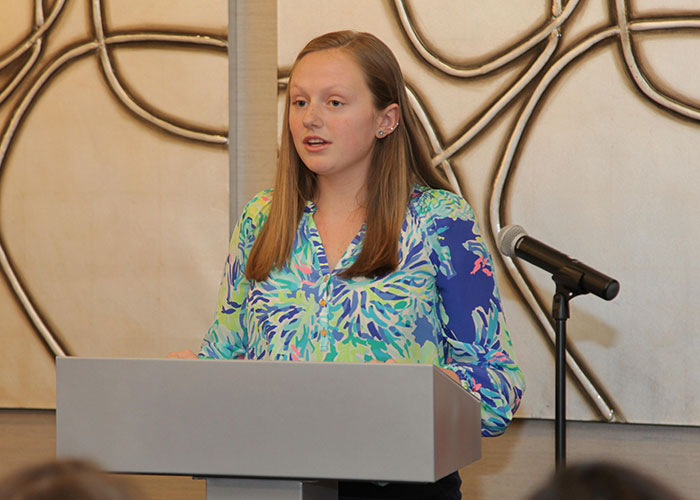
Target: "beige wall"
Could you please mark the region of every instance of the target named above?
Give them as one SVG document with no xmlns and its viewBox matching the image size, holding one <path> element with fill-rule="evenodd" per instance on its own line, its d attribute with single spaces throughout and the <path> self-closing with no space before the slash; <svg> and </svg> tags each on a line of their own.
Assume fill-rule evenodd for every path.
<svg viewBox="0 0 700 500">
<path fill-rule="evenodd" d="M 156 2 L 112 1 L 80 1 L 52 2 L 42 11 L 42 2 L 9 2 L 0 7 L 0 260 L 3 278 L 0 282 L 0 407 L 52 408 L 55 404 L 53 356 L 65 353 L 84 356 L 161 356 L 175 349 L 196 349 L 212 318 L 232 220 L 237 216 L 241 201 L 267 185 L 275 162 L 275 2 L 233 2 L 229 13 L 228 0 Z M 229 26 L 234 49 L 231 65 L 226 55 Z M 234 121 L 228 144 L 229 111 L 240 118 L 241 126 Z M 266 101 L 271 103 L 266 114 L 254 106 Z M 229 101 L 229 75 L 234 97 Z"/>
<path fill-rule="evenodd" d="M 506 224 L 520 224 L 533 236 L 620 280 L 620 295 L 610 303 L 589 295 L 573 299 L 568 329 L 572 354 L 568 414 L 572 419 L 692 425 L 700 425 L 700 400 L 694 396 L 700 383 L 695 354 L 700 351 L 697 299 L 700 294 L 700 268 L 695 249 L 700 240 L 700 229 L 690 220 L 700 209 L 700 177 L 696 160 L 700 154 L 700 97 L 696 70 L 700 63 L 700 11 L 696 2 L 675 0 L 573 2 L 515 1 L 342 1 L 278 0 L 279 67 L 288 69 L 296 54 L 311 37 L 338 29 L 368 30 L 383 39 L 394 51 L 426 115 L 436 161 L 447 160 L 465 197 L 474 207 L 483 231 L 492 238 Z M 503 261 L 490 238 L 516 355 L 528 382 L 520 417 L 553 418 L 553 368 L 550 311 L 554 287 L 549 274 L 526 263 L 516 268 L 510 260 Z M 615 5 L 623 5 L 618 26 Z"/>
</svg>

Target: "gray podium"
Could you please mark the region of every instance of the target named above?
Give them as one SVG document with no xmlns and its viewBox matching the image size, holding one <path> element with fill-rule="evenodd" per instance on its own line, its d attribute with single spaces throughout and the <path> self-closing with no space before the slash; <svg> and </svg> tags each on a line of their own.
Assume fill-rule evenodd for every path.
<svg viewBox="0 0 700 500">
<path fill-rule="evenodd" d="M 337 480 L 433 482 L 481 457 L 480 408 L 479 401 L 432 365 L 98 358 L 58 357 L 57 362 L 57 456 L 90 458 L 109 471 L 122 473 L 187 475 L 207 478 L 207 500 L 230 498 L 301 499 L 313 500 L 337 498 Z"/>
</svg>

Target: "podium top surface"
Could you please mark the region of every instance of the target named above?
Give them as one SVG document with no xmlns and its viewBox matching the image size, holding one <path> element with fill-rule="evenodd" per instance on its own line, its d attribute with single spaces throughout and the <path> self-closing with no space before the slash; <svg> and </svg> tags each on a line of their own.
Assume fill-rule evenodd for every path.
<svg viewBox="0 0 700 500">
<path fill-rule="evenodd" d="M 480 457 L 480 405 L 478 400 L 434 366 L 415 364 L 383 364 L 112 358 L 74 358 L 57 358 L 57 455 L 92 458 L 107 470 L 116 472 L 221 476 L 372 480 L 383 481 L 434 481 Z"/>
</svg>

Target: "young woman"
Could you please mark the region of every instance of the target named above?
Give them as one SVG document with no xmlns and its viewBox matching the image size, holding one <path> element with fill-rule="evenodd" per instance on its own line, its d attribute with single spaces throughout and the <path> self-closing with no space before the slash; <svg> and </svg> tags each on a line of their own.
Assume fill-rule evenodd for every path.
<svg viewBox="0 0 700 500">
<path fill-rule="evenodd" d="M 344 31 L 326 34 L 311 41 L 299 54 L 291 70 L 285 108 L 280 153 L 274 190 L 261 191 L 245 208 L 232 237 L 215 319 L 201 346 L 199 357 L 321 361 L 433 363 L 482 399 L 482 433 L 487 436 L 502 434 L 518 407 L 524 386 L 520 371 L 514 362 L 489 254 L 469 205 L 452 191 L 440 173 L 431 166 L 426 142 L 408 102 L 400 67 L 389 48 L 371 34 Z M 379 498 L 393 494 L 390 486 L 367 485 L 368 491 L 351 491 L 340 486 L 340 498 Z M 437 498 L 459 498 L 459 476 L 455 474 L 432 486 Z M 427 491 L 416 491 L 416 498 L 434 498 Z M 190 352 L 172 356 L 195 356 Z"/>
</svg>

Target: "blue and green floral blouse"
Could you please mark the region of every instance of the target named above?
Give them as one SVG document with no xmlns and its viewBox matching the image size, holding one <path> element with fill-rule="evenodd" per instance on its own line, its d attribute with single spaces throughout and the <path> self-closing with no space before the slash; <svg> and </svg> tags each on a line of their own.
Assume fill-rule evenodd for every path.
<svg viewBox="0 0 700 500">
<path fill-rule="evenodd" d="M 202 343 L 199 357 L 305 361 L 367 362 L 374 360 L 432 364 L 450 369 L 457 373 L 464 387 L 480 396 L 482 407 L 482 434 L 489 437 L 503 433 L 519 405 L 524 387 L 522 375 L 512 357 L 512 345 L 506 326 L 494 277 L 491 257 L 479 232 L 472 209 L 463 198 L 445 191 L 416 186 L 407 209 L 400 236 L 398 269 L 384 277 L 343 279 L 337 275 L 356 261 L 362 245 L 364 228 L 356 235 L 334 270 L 329 268 L 320 236 L 314 222 L 315 205 L 308 201 L 298 228 L 291 256 L 283 267 L 272 271 L 268 279 L 259 283 L 245 279 L 246 262 L 257 234 L 268 216 L 272 191 L 263 191 L 248 203 L 234 231 L 222 281 L 215 319 Z"/>
</svg>

